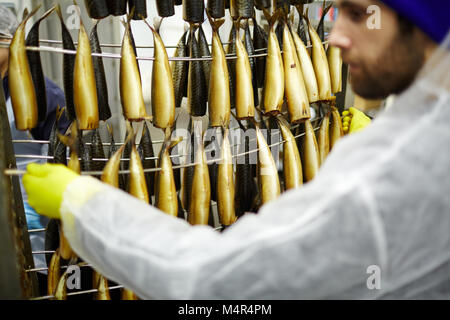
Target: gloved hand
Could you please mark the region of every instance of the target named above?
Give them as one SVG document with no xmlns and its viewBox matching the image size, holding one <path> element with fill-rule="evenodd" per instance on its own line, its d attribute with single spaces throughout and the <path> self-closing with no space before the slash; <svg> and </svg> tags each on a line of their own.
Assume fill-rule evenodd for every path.
<svg viewBox="0 0 450 320">
<path fill-rule="evenodd" d="M 62 164 L 45 164 L 41 165 L 34 163 L 32 163 L 27 166 L 27 172 L 23 177 L 23 184 L 28 195 L 28 203 L 40 214 L 53 218 L 60 219 L 60 208 L 63 198 L 63 194 L 68 184 L 78 177 L 79 175 Z"/>
<path fill-rule="evenodd" d="M 357 109 L 353 107 L 349 107 L 348 111 L 344 111 L 342 112 L 342 116 L 343 128 L 344 134 L 352 133 L 360 131 L 370 124 L 371 123 L 371 119 L 362 112 Z"/>
</svg>

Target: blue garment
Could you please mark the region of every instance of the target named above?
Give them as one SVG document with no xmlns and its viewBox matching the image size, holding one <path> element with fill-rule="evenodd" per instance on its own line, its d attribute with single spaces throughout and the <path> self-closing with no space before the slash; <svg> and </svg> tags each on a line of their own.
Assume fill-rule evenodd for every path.
<svg viewBox="0 0 450 320">
<path fill-rule="evenodd" d="M 46 77 L 47 112 L 45 120 L 39 123 L 37 127 L 31 130 L 32 138 L 38 140 L 48 140 L 54 123 L 56 118 L 56 110 L 58 105 L 61 107 L 65 106 L 65 99 L 63 91 L 52 81 Z M 31 139 L 27 131 L 20 131 L 16 129 L 12 109 L 8 84 L 8 77 L 3 78 L 3 86 L 7 108 L 12 138 L 15 139 Z M 38 215 L 33 208 L 30 207 L 27 201 L 27 195 L 21 182 L 21 188 L 28 228 L 31 229 L 36 229 L 45 227 L 48 220 Z M 48 145 L 24 143 L 13 144 L 15 155 L 47 155 Z M 45 162 L 45 160 L 41 160 L 17 158 L 16 163 L 18 169 L 25 170 L 28 163 L 35 162 Z M 70 122 L 63 113 L 58 123 L 58 128 L 60 132 L 65 132 L 69 126 Z"/>
<path fill-rule="evenodd" d="M 66 105 L 64 93 L 53 81 L 45 77 L 46 85 L 47 108 L 47 112 L 46 116 L 45 121 L 39 122 L 37 127 L 31 130 L 32 135 L 34 139 L 39 140 L 48 140 L 50 135 L 53 124 L 56 118 L 56 112 L 57 106 L 63 107 Z M 58 126 L 59 132 L 64 133 L 70 125 L 70 122 L 64 112 L 59 121 Z M 3 78 L 3 87 L 5 95 L 5 101 L 9 99 L 8 75 Z"/>
<path fill-rule="evenodd" d="M 445 38 L 450 28 L 450 20 L 449 16 L 450 10 L 450 1 L 446 0 L 382 0 L 385 4 L 389 6 L 399 14 L 407 19 L 418 27 L 437 43 L 441 43 Z"/>
</svg>

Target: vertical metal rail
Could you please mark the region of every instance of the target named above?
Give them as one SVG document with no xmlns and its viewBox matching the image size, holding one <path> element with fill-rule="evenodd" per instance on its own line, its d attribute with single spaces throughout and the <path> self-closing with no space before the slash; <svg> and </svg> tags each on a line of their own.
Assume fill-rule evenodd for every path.
<svg viewBox="0 0 450 320">
<path fill-rule="evenodd" d="M 19 176 L 8 176 L 4 175 L 4 169 L 16 168 L 16 165 L 10 130 L 5 100 L 3 86 L 0 84 L 0 299 L 25 299 L 38 295 L 38 288 L 37 277 L 35 273 L 28 273 L 24 271 L 34 267 L 29 237 L 20 188 Z"/>
</svg>

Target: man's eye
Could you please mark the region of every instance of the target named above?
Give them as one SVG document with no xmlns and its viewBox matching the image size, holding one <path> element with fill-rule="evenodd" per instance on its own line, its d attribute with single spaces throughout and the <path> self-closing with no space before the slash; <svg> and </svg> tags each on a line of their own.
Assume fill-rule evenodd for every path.
<svg viewBox="0 0 450 320">
<path fill-rule="evenodd" d="M 365 18 L 366 14 L 367 13 L 362 10 L 354 9 L 349 9 L 347 13 L 350 19 L 355 22 L 359 22 Z"/>
</svg>

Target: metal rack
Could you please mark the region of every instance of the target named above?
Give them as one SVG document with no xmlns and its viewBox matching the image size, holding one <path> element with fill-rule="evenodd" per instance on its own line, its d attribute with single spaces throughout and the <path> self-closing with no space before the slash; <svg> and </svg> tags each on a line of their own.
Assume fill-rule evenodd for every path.
<svg viewBox="0 0 450 320">
<path fill-rule="evenodd" d="M 0 298 L 31 298 L 35 300 L 50 299 L 54 296 L 38 296 L 36 272 L 48 270 L 45 268 L 34 268 L 32 255 L 53 253 L 55 251 L 36 251 L 32 252 L 28 234 L 45 232 L 46 229 L 35 229 L 27 230 L 27 226 L 23 206 L 18 177 L 25 173 L 15 170 L 15 159 L 21 157 L 39 159 L 52 159 L 48 156 L 24 155 L 14 155 L 13 144 L 18 143 L 26 143 L 49 144 L 47 140 L 12 140 L 7 119 L 3 88 L 0 91 L 0 114 L 1 118 L 0 133 L 0 187 L 0 253 L 2 257 L 0 264 L 0 284 Z M 62 54 L 76 54 L 76 51 L 46 46 L 28 47 L 26 50 L 52 52 Z M 91 55 L 107 58 L 120 59 L 120 54 L 108 53 L 94 53 Z M 91 289 L 66 294 L 70 296 L 94 293 L 98 289 Z M 202 60 L 211 60 L 211 57 L 193 58 L 172 58 L 168 60 L 182 60 L 187 61 Z M 245 155 L 258 152 L 258 147 L 246 152 L 233 154 L 234 159 Z M 102 175 L 101 171 L 85 171 L 81 174 L 97 176 Z M 194 166 L 197 163 L 188 163 L 172 167 L 178 169 Z M 286 141 L 279 138 L 277 142 L 272 143 L 269 147 L 281 146 Z M 264 52 L 249 56 L 249 58 L 263 57 L 268 54 Z M 54 44 L 62 44 L 58 40 L 42 40 L 42 42 Z M 136 59 L 154 61 L 153 57 L 140 56 Z M 146 168 L 143 172 L 156 172 L 161 168 Z M 102 44 L 101 47 L 121 47 L 116 44 Z M 208 165 L 221 160 L 221 159 L 207 160 Z M 123 288 L 120 284 L 109 288 L 111 290 Z M 226 59 L 235 59 L 237 55 L 227 55 Z M 0 46 L 9 47 L 9 42 L 2 42 Z M 162 140 L 153 141 L 153 145 L 162 144 Z M 184 157 L 186 154 L 177 154 L 170 157 Z M 126 174 L 131 171 L 122 169 L 119 173 Z M 301 133 L 295 136 L 296 139 L 302 137 L 305 133 Z M 95 161 L 106 161 L 110 159 L 91 159 Z M 123 157 L 120 161 L 128 161 L 129 159 Z M 82 267 L 92 267 L 88 264 L 83 264 Z M 159 158 L 158 157 L 145 158 L 155 160 Z M 320 120 L 320 117 L 315 119 L 317 124 Z M 111 143 L 103 143 L 105 147 Z M 213 200 L 212 206 L 217 205 Z M 236 127 L 229 130 L 240 129 Z M 316 125 L 315 130 L 320 129 Z M 220 226 L 215 230 L 221 230 Z"/>
</svg>

